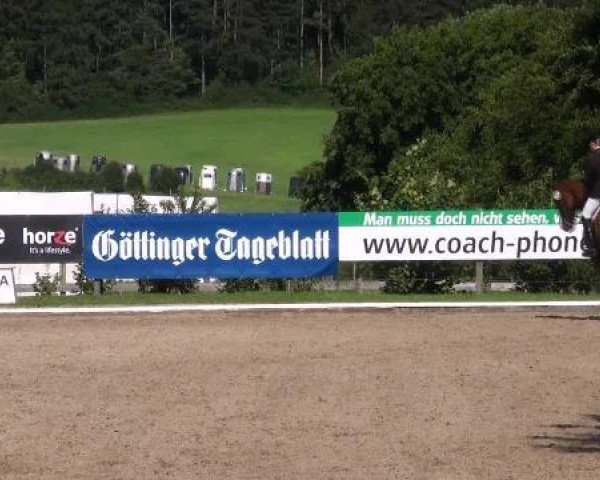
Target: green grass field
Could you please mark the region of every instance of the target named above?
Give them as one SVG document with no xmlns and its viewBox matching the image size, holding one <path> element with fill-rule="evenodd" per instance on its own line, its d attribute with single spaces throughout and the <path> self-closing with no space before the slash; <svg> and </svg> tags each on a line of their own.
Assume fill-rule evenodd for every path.
<svg viewBox="0 0 600 480">
<path fill-rule="evenodd" d="M 278 292 L 198 293 L 186 295 L 141 293 L 110 293 L 100 296 L 87 295 L 71 296 L 52 296 L 20 297 L 16 307 L 32 307 L 43 306 L 52 307 L 67 306 L 124 305 L 197 304 L 271 303 L 317 303 L 350 302 L 354 303 L 369 302 L 383 303 L 388 302 L 481 302 L 574 301 L 600 301 L 600 294 L 569 294 L 510 292 L 464 293 L 440 294 L 388 294 L 377 291 L 360 293 L 351 291 L 315 291 L 296 293 Z"/>
<path fill-rule="evenodd" d="M 289 108 L 253 108 L 212 110 L 111 119 L 70 121 L 0 125 L 0 167 L 16 167 L 30 165 L 37 150 L 45 149 L 57 154 L 78 153 L 82 159 L 82 169 L 89 169 L 92 154 L 104 154 L 110 160 L 137 164 L 147 182 L 150 164 L 158 163 L 174 166 L 188 164 L 192 165 L 196 183 L 202 164 L 217 165 L 220 186 L 219 199 L 229 170 L 235 167 L 245 168 L 250 192 L 254 187 L 254 177 L 257 172 L 270 172 L 273 176 L 273 198 L 269 200 L 249 193 L 223 196 L 223 211 L 239 210 L 239 206 L 245 206 L 244 211 L 277 211 L 294 209 L 299 202 L 287 199 L 289 178 L 300 168 L 322 158 L 324 138 L 333 125 L 335 114 L 331 109 Z"/>
</svg>

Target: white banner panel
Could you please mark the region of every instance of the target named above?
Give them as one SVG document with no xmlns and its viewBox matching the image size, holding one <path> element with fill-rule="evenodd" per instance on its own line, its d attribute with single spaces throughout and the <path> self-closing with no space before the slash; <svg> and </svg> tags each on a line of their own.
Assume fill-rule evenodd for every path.
<svg viewBox="0 0 600 480">
<path fill-rule="evenodd" d="M 339 249 L 340 261 L 371 261 L 500 260 L 573 259 L 582 259 L 581 250 L 582 227 L 578 224 L 574 231 L 569 233 L 562 231 L 559 226 L 559 218 L 556 210 L 466 210 L 461 211 L 385 212 L 343 212 L 339 214 Z"/>
<path fill-rule="evenodd" d="M 13 268 L 0 268 L 0 304 L 16 304 L 16 293 L 14 277 Z"/>
<path fill-rule="evenodd" d="M 91 192 L 0 192 L 0 215 L 81 215 L 93 213 L 92 207 L 93 203 Z"/>
</svg>

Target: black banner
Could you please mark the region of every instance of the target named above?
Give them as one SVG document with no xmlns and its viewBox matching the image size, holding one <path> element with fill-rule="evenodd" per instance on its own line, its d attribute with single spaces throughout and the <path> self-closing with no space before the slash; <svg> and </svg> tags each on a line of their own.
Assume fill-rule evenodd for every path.
<svg viewBox="0 0 600 480">
<path fill-rule="evenodd" d="M 82 215 L 16 215 L 14 216 L 0 216 L 0 263 L 8 264 L 13 263 L 73 263 L 81 261 L 82 253 L 81 233 L 82 229 Z"/>
</svg>

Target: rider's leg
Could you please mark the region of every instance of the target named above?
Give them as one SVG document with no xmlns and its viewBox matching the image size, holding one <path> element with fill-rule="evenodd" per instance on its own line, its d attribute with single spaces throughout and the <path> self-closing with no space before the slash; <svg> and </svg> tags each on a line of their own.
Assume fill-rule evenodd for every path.
<svg viewBox="0 0 600 480">
<path fill-rule="evenodd" d="M 600 206 L 600 198 L 588 198 L 583 208 L 582 212 L 583 234 L 583 252 L 584 256 L 591 256 L 595 255 L 595 246 L 592 222 L 592 218 L 593 216 Z"/>
</svg>

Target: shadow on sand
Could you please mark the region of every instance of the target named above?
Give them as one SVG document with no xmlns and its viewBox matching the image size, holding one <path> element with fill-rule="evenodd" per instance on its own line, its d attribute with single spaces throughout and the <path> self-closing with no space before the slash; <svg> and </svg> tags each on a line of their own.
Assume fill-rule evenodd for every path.
<svg viewBox="0 0 600 480">
<path fill-rule="evenodd" d="M 600 415 L 588 415 L 583 418 L 581 422 L 572 424 L 556 424 L 544 426 L 545 429 L 551 430 L 551 433 L 546 435 L 538 435 L 530 437 L 533 440 L 535 448 L 544 448 L 551 449 L 565 453 L 593 453 L 600 454 Z"/>
<path fill-rule="evenodd" d="M 558 319 L 566 320 L 583 321 L 600 321 L 600 316 L 596 315 L 564 315 L 551 314 L 547 315 L 536 315 L 535 318 Z"/>
</svg>

